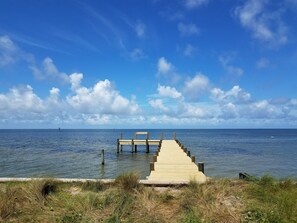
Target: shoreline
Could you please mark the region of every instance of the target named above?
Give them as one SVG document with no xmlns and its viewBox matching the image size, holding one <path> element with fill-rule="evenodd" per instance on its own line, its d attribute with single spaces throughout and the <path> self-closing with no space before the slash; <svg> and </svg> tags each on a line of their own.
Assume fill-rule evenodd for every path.
<svg viewBox="0 0 297 223">
<path fill-rule="evenodd" d="M 116 179 L 103 179 L 73 178 L 18 178 L 0 177 L 0 183 L 15 182 L 27 182 L 34 181 L 51 180 L 64 183 L 72 183 L 79 182 L 83 183 L 88 182 L 98 182 L 98 181 L 104 184 L 110 184 L 114 183 Z M 142 185 L 149 186 L 176 186 L 187 185 L 191 182 L 189 181 L 180 181 L 182 180 L 171 181 L 163 180 L 165 181 L 157 180 L 147 180 L 141 179 L 137 182 Z M 199 184 L 203 184 L 198 181 L 196 181 Z M 211 179 L 209 178 L 208 177 L 207 181 Z"/>
</svg>

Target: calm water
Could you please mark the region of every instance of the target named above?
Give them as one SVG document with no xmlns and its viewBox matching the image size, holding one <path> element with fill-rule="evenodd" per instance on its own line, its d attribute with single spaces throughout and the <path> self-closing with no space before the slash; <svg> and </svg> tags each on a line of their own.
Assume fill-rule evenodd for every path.
<svg viewBox="0 0 297 223">
<path fill-rule="evenodd" d="M 116 154 L 116 140 L 123 132 L 123 138 L 133 139 L 135 130 L 16 130 L 0 130 L 0 177 L 54 177 L 77 178 L 113 178 L 123 172 L 134 170 L 139 171 L 144 179 L 149 173 L 149 164 L 157 147 L 151 147 L 151 153 L 146 155 L 144 147 L 138 146 L 138 154 L 131 154 L 130 146 L 124 147 L 123 153 Z M 297 178 L 297 130 L 277 130 L 149 130 L 151 139 L 158 139 L 162 131 L 165 139 L 172 139 L 175 131 L 178 139 L 196 156 L 196 162 L 205 161 L 205 172 L 209 176 L 237 178 L 239 172 L 246 172 L 253 175 L 269 174 L 278 178 L 289 177 Z M 100 160 L 101 148 L 105 148 L 105 165 L 101 167 Z"/>
</svg>

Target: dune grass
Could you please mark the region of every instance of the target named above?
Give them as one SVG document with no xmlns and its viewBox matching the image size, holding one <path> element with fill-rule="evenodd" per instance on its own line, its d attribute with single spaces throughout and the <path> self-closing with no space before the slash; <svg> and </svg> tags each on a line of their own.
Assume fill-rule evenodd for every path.
<svg viewBox="0 0 297 223">
<path fill-rule="evenodd" d="M 0 183 L 0 222 L 60 222 L 64 223 L 71 222 L 140 222 L 144 223 L 171 222 L 193 223 L 210 222 L 297 222 L 297 185 L 295 180 L 276 180 L 268 176 L 264 176 L 258 179 L 254 178 L 249 181 L 223 179 L 211 180 L 201 186 L 192 180 L 188 186 L 180 187 L 163 188 L 145 187 L 139 184 L 138 173 L 125 173 L 117 178 L 114 184 L 104 184 L 100 181 L 80 183 L 61 183 L 52 179 L 19 183 Z"/>
</svg>

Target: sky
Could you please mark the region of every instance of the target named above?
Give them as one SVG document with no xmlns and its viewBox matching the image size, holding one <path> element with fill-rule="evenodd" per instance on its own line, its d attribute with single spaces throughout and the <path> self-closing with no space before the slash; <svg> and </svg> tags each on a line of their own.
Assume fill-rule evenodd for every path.
<svg viewBox="0 0 297 223">
<path fill-rule="evenodd" d="M 122 1 L 84 0 L 0 0 L 0 128 L 176 128 L 297 128 L 297 0 L 128 0 Z"/>
</svg>

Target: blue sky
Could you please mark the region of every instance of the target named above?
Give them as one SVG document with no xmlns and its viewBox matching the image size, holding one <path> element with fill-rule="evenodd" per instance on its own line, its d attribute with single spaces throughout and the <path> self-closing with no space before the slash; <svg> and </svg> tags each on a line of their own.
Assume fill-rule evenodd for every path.
<svg viewBox="0 0 297 223">
<path fill-rule="evenodd" d="M 87 1 L 29 0 L 25 1 L 11 0 L 0 0 L 0 128 L 193 128 L 297 128 L 297 0 L 274 1 L 270 0 L 165 0 Z"/>
</svg>

